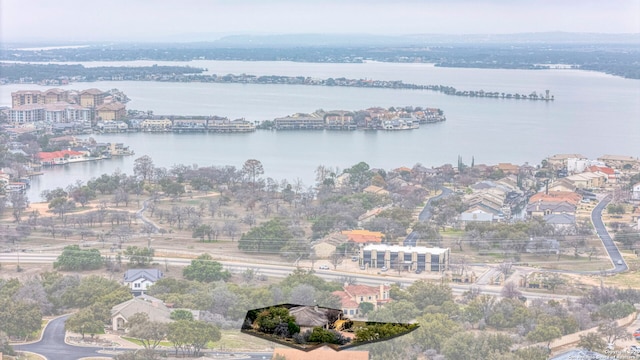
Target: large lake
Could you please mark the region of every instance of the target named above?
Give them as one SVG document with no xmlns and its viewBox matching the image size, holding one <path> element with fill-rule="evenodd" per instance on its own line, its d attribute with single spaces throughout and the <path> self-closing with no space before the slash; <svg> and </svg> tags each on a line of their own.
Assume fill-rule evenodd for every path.
<svg viewBox="0 0 640 360">
<path fill-rule="evenodd" d="M 359 110 L 374 106 L 414 106 L 443 108 L 448 120 L 444 123 L 422 126 L 419 130 L 397 132 L 261 131 L 249 134 L 128 134 L 94 135 L 97 141 L 123 142 L 136 151 L 135 156 L 92 163 L 75 164 L 46 170 L 45 175 L 34 179 L 28 198 L 36 202 L 42 190 L 66 185 L 78 179 L 84 181 L 101 174 L 119 170 L 131 174 L 134 159 L 142 155 L 150 155 L 157 166 L 170 167 L 175 164 L 232 165 L 240 167 L 245 160 L 255 158 L 264 164 L 265 176 L 292 181 L 299 177 L 307 185 L 313 185 L 314 170 L 319 164 L 344 168 L 364 160 L 372 166 L 387 169 L 419 163 L 429 167 L 456 162 L 459 154 L 469 164 L 473 155 L 476 164 L 504 162 L 537 164 L 545 157 L 558 153 L 580 153 L 591 158 L 606 154 L 640 156 L 640 81 L 620 78 L 600 73 L 572 70 L 508 70 L 440 68 L 427 64 L 406 64 L 369 62 L 361 64 L 322 64 L 279 62 L 195 61 L 188 63 L 135 61 L 130 62 L 82 63 L 87 66 L 120 65 L 179 64 L 207 68 L 209 73 L 329 77 L 364 78 L 382 80 L 401 80 L 408 83 L 449 85 L 459 89 L 525 93 L 550 91 L 555 97 L 555 102 L 458 97 L 430 91 L 277 85 L 262 85 L 109 81 L 92 83 L 75 83 L 64 87 L 78 90 L 94 87 L 106 90 L 117 87 L 133 100 L 126 106 L 130 109 L 153 110 L 155 114 L 216 115 L 253 120 L 262 120 L 319 109 Z M 26 89 L 47 89 L 36 85 L 21 84 L 0 86 L 0 105 L 10 106 L 11 92 Z"/>
</svg>

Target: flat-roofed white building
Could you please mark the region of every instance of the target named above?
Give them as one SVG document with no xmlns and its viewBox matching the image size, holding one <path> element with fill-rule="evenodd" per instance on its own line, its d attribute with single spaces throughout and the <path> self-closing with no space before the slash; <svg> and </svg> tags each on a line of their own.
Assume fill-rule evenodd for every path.
<svg viewBox="0 0 640 360">
<path fill-rule="evenodd" d="M 389 269 L 414 271 L 417 270 L 437 272 L 444 271 L 449 267 L 450 255 L 450 248 L 431 248 L 419 246 L 415 247 L 395 245 L 376 244 L 372 244 L 361 247 L 360 254 L 360 265 L 371 268 L 381 268 L 385 267 Z"/>
</svg>

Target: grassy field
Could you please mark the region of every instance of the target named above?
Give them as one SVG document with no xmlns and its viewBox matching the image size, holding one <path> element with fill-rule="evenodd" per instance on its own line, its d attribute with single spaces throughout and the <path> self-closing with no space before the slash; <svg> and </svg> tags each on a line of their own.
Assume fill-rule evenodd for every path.
<svg viewBox="0 0 640 360">
<path fill-rule="evenodd" d="M 221 330 L 221 339 L 216 342 L 211 342 L 207 344 L 207 349 L 217 349 L 221 351 L 232 350 L 237 350 L 258 351 L 272 348 L 271 343 L 265 340 L 242 333 L 237 330 Z M 126 337 L 121 338 L 134 344 L 142 346 L 142 342 L 134 338 Z M 159 346 L 167 348 L 173 348 L 173 343 L 166 341 L 162 341 Z"/>
</svg>

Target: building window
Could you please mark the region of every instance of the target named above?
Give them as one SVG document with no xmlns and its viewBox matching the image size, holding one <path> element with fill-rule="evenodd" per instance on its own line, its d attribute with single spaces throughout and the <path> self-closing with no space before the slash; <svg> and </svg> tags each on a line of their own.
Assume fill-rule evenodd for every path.
<svg viewBox="0 0 640 360">
<path fill-rule="evenodd" d="M 373 298 L 370 296 L 369 295 L 368 300 L 371 300 Z"/>
<path fill-rule="evenodd" d="M 134 286 L 134 288 L 140 288 L 140 283 L 135 283 Z"/>
<path fill-rule="evenodd" d="M 354 311 L 352 308 L 349 312 L 350 315 L 354 315 Z"/>
<path fill-rule="evenodd" d="M 360 298 L 361 303 L 363 300 L 364 302 L 364 298 L 362 295 Z"/>
</svg>

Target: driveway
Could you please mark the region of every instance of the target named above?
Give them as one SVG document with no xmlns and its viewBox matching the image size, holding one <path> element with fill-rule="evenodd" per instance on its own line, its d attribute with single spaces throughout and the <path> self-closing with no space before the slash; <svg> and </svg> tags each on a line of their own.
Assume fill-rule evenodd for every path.
<svg viewBox="0 0 640 360">
<path fill-rule="evenodd" d="M 88 357 L 105 357 L 112 358 L 112 355 L 99 353 L 104 348 L 96 347 L 82 347 L 69 345 L 65 343 L 65 334 L 64 323 L 69 315 L 57 318 L 49 322 L 45 328 L 41 339 L 37 342 L 12 346 L 17 351 L 27 351 L 36 353 L 44 356 L 50 360 L 62 359 L 69 360 L 75 360 Z"/>
<path fill-rule="evenodd" d="M 613 270 L 608 270 L 609 272 L 618 273 L 628 270 L 628 267 L 617 246 L 616 246 L 606 228 L 602 219 L 602 212 L 611 200 L 611 194 L 604 197 L 593 210 L 591 214 L 591 219 L 597 234 L 600 238 L 614 266 Z M 617 264 L 619 260 L 621 263 Z"/>
</svg>

